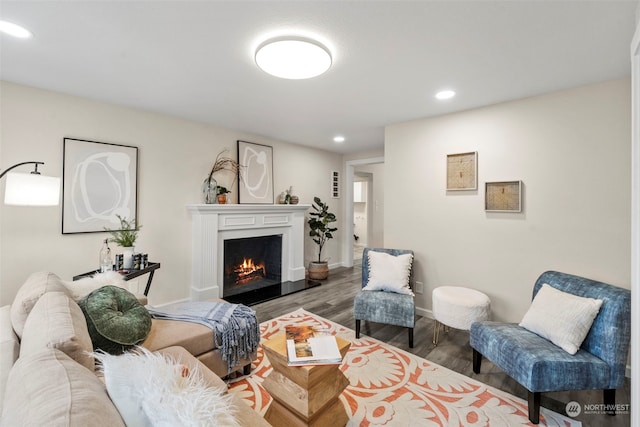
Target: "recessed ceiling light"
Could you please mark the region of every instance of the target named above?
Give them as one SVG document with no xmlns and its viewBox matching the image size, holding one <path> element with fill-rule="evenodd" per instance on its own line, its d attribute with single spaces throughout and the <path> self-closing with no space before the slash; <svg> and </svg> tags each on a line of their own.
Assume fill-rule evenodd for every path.
<svg viewBox="0 0 640 427">
<path fill-rule="evenodd" d="M 255 61 L 259 68 L 271 75 L 287 79 L 305 79 L 317 76 L 327 71 L 331 66 L 332 58 L 328 49 L 320 43 L 311 39 L 300 37 L 279 37 L 274 39 L 267 40 L 258 47 L 255 54 Z"/>
<path fill-rule="evenodd" d="M 343 136 L 337 136 L 333 138 L 333 141 L 337 143 L 341 143 L 345 141 L 345 137 Z"/>
<path fill-rule="evenodd" d="M 19 38 L 28 38 L 32 37 L 32 33 L 26 29 L 16 24 L 6 21 L 0 21 L 0 31 L 9 35 Z"/>
<path fill-rule="evenodd" d="M 450 99 L 450 98 L 454 97 L 456 93 L 454 91 L 450 90 L 444 90 L 439 92 L 435 95 L 437 99 L 442 100 Z"/>
</svg>

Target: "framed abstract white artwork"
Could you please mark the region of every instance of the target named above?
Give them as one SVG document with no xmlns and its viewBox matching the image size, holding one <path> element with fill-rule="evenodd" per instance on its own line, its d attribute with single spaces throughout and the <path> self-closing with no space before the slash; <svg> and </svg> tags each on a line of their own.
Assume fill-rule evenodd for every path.
<svg viewBox="0 0 640 427">
<path fill-rule="evenodd" d="M 119 217 L 137 221 L 137 175 L 138 147 L 68 138 L 63 138 L 63 195 L 62 234 L 104 232 L 106 228 L 117 230 L 120 225 Z"/>
<path fill-rule="evenodd" d="M 242 167 L 242 172 L 239 178 L 239 203 L 244 204 L 274 204 L 273 176 L 273 147 L 239 140 L 238 141 L 238 161 Z"/>
</svg>

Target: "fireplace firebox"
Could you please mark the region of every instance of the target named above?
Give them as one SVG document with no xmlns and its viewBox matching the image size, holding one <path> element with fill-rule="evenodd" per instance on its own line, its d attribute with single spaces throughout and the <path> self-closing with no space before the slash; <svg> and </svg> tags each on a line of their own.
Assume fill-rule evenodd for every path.
<svg viewBox="0 0 640 427">
<path fill-rule="evenodd" d="M 282 234 L 274 235 L 233 239 L 224 240 L 223 254 L 224 264 L 223 298 L 228 299 L 233 296 L 280 284 L 282 277 Z"/>
</svg>

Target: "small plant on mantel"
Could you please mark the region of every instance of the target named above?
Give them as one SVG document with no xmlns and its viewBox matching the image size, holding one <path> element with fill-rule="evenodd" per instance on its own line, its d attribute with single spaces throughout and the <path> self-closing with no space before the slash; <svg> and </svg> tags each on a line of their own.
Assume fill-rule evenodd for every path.
<svg viewBox="0 0 640 427">
<path fill-rule="evenodd" d="M 310 262 L 309 269 L 309 278 L 322 280 L 328 278 L 328 261 L 322 259 L 322 250 L 327 241 L 333 238 L 333 233 L 339 229 L 330 225 L 337 221 L 335 214 L 329 212 L 329 207 L 327 203 L 322 202 L 320 198 L 314 196 L 314 202 L 312 206 L 313 211 L 309 213 L 310 216 L 307 222 L 310 228 L 309 234 L 318 246 L 318 260 Z"/>
</svg>

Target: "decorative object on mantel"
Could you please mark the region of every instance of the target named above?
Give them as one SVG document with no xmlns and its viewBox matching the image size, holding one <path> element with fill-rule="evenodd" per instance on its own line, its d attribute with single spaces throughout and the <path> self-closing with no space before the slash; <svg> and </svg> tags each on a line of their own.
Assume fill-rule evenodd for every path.
<svg viewBox="0 0 640 427">
<path fill-rule="evenodd" d="M 273 147 L 239 140 L 237 141 L 238 155 L 238 160 L 243 166 L 244 179 L 239 183 L 239 203 L 258 204 L 274 204 L 273 173 Z"/>
<path fill-rule="evenodd" d="M 226 203 L 226 194 L 231 192 L 224 187 L 219 186 L 213 175 L 219 172 L 226 171 L 231 172 L 234 176 L 232 183 L 233 184 L 237 178 L 241 181 L 243 177 L 242 169 L 243 167 L 241 163 L 225 155 L 228 150 L 226 148 L 218 154 L 211 170 L 207 178 L 204 180 L 202 188 L 205 204 Z M 224 195 L 224 198 L 219 198 L 219 195 Z M 225 192 L 221 192 L 223 188 Z M 222 199 L 225 201 L 220 202 Z"/>
<path fill-rule="evenodd" d="M 492 182 L 485 182 L 485 211 L 490 212 L 522 212 L 522 181 L 516 181 Z"/>
<path fill-rule="evenodd" d="M 337 220 L 335 214 L 328 211 L 329 207 L 328 204 L 323 203 L 320 198 L 314 196 L 314 202 L 312 206 L 313 211 L 309 214 L 310 216 L 307 222 L 310 228 L 309 234 L 318 246 L 318 260 L 310 262 L 309 267 L 309 278 L 319 280 L 327 279 L 329 272 L 327 260 L 322 260 L 321 252 L 328 239 L 333 239 L 333 233 L 338 229 L 329 225 Z"/>
<path fill-rule="evenodd" d="M 220 204 L 226 204 L 227 202 L 227 194 L 231 192 L 225 187 L 221 186 L 217 186 L 217 203 Z"/>
<path fill-rule="evenodd" d="M 451 154 L 447 155 L 447 176 L 446 187 L 447 191 L 477 190 L 477 152 L 465 152 L 467 153 Z"/>
<path fill-rule="evenodd" d="M 133 263 L 134 247 L 138 232 L 142 226 L 137 224 L 136 219 L 129 220 L 125 217 L 118 215 L 116 216 L 120 222 L 120 229 L 114 230 L 104 227 L 105 231 L 111 232 L 112 237 L 110 241 L 115 243 L 122 248 L 123 258 L 123 269 L 128 270 L 133 268 Z"/>
<path fill-rule="evenodd" d="M 293 194 L 293 188 L 291 185 L 288 190 L 283 191 L 279 196 L 278 201 L 279 204 L 298 204 L 299 202 L 299 197 L 294 195 Z"/>
<path fill-rule="evenodd" d="M 137 175 L 138 147 L 69 138 L 63 138 L 63 177 L 62 234 L 94 232 L 102 232 L 104 228 L 114 224 L 116 212 L 122 216 L 135 218 L 137 214 Z"/>
</svg>

